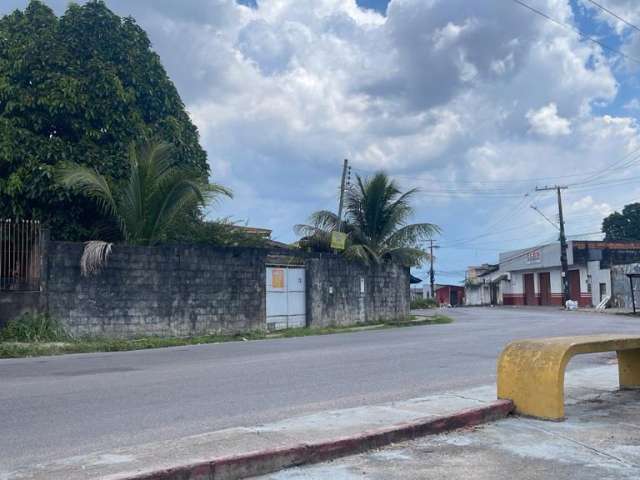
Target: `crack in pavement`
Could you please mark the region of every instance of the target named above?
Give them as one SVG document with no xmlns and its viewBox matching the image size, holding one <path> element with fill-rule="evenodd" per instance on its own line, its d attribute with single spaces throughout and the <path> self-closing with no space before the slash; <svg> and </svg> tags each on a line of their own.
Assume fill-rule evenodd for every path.
<svg viewBox="0 0 640 480">
<path fill-rule="evenodd" d="M 640 466 L 634 463 L 630 463 L 623 459 L 603 450 L 597 448 L 565 435 L 545 429 L 539 426 L 533 425 L 531 421 L 521 418 L 521 419 L 528 427 L 554 437 L 559 438 L 568 442 L 575 444 L 595 453 L 602 456 L 618 462 L 627 467 L 632 468 L 639 468 Z"/>
</svg>

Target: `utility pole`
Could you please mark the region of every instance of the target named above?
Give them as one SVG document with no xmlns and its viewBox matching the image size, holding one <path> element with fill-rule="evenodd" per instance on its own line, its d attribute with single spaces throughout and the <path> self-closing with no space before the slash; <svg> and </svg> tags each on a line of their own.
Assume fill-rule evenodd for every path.
<svg viewBox="0 0 640 480">
<path fill-rule="evenodd" d="M 560 234 L 559 236 L 561 252 L 562 280 L 562 285 L 564 301 L 565 302 L 570 299 L 570 294 L 568 274 L 567 242 L 565 232 L 565 226 L 563 213 L 561 190 L 566 190 L 569 187 L 565 186 L 556 185 L 554 186 L 536 187 L 536 191 L 550 191 L 555 190 L 557 193 L 558 208 L 559 216 L 559 226 Z"/>
<path fill-rule="evenodd" d="M 348 160 L 344 159 L 342 175 L 340 190 L 339 207 L 338 212 L 338 231 L 341 232 L 342 230 L 342 215 L 344 200 L 344 196 L 347 176 L 347 172 L 350 167 L 348 167 Z"/>
<path fill-rule="evenodd" d="M 429 272 L 430 286 L 431 298 L 433 299 L 435 296 L 435 278 L 434 265 L 434 261 L 433 248 L 439 248 L 438 245 L 434 246 L 434 240 L 430 238 L 430 268 Z"/>
</svg>

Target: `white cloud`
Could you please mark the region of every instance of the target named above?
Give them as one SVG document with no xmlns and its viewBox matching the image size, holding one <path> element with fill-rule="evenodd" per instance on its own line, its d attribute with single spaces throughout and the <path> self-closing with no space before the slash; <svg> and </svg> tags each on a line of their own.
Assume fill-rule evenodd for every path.
<svg viewBox="0 0 640 480">
<path fill-rule="evenodd" d="M 598 0 L 598 4 L 613 12 L 619 17 L 623 18 L 630 23 L 640 23 L 640 6 L 636 0 Z M 586 0 L 581 0 L 582 6 L 592 11 L 600 20 L 609 24 L 620 34 L 632 27 L 600 8 L 596 5 Z"/>
<path fill-rule="evenodd" d="M 601 218 L 610 214 L 613 212 L 612 206 L 605 202 L 597 203 L 590 194 L 585 196 L 574 201 L 569 204 L 567 210 L 569 214 L 575 213 L 576 214 L 585 214 L 593 213 L 597 218 Z"/>
<path fill-rule="evenodd" d="M 351 159 L 355 169 L 370 171 L 384 167 L 407 185 L 422 187 L 417 219 L 441 223 L 447 236 L 471 236 L 474 229 L 483 231 L 494 210 L 510 210 L 524 193 L 549 177 L 575 184 L 640 147 L 637 121 L 607 108 L 620 92 L 619 71 L 595 44 L 583 41 L 574 31 L 562 29 L 514 3 L 501 0 L 391 0 L 386 16 L 358 8 L 354 0 L 260 0 L 257 10 L 239 6 L 232 0 L 139 1 L 110 0 L 108 4 L 120 14 L 132 14 L 147 32 L 199 128 L 216 179 L 235 188 L 235 199 L 224 204 L 220 214 L 250 219 L 253 224 L 274 228 L 279 238 L 293 240 L 291 225 L 304 221 L 307 213 L 319 208 L 335 208 L 333 187 L 344 157 Z M 606 211 L 604 205 L 619 205 L 633 197 L 628 189 L 585 184 L 583 192 L 568 190 L 569 203 L 589 195 L 596 217 Z M 535 6 L 567 24 L 576 21 L 569 0 L 538 0 Z M 640 24 L 640 4 L 635 0 L 602 0 L 603 5 Z M 640 36 L 593 10 L 588 10 L 624 33 L 624 48 L 640 48 Z M 525 204 L 513 222 L 534 221 L 535 215 Z M 468 191 L 491 190 L 496 195 L 474 198 Z M 67 0 L 50 0 L 60 13 Z M 431 208 L 434 203 L 447 206 L 447 210 Z"/>
<path fill-rule="evenodd" d="M 571 134 L 570 121 L 559 116 L 558 113 L 556 104 L 552 102 L 538 110 L 529 110 L 526 115 L 526 117 L 529 122 L 532 131 L 538 134 L 550 136 L 567 135 Z"/>
<path fill-rule="evenodd" d="M 627 102 L 624 106 L 625 109 L 635 111 L 640 110 L 640 101 L 638 98 L 634 98 Z"/>
</svg>

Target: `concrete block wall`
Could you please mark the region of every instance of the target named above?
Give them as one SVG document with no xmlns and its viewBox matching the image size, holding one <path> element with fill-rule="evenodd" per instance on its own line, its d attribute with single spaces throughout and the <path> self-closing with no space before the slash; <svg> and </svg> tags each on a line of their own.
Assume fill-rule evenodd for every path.
<svg viewBox="0 0 640 480">
<path fill-rule="evenodd" d="M 84 245 L 79 243 L 50 242 L 47 260 L 46 297 L 48 313 L 60 321 L 72 335 L 129 338 L 152 335 L 165 336 L 188 336 L 208 334 L 231 334 L 266 329 L 266 263 L 272 253 L 264 249 L 242 248 L 220 248 L 205 246 L 172 246 L 148 247 L 114 246 L 105 268 L 97 274 L 85 277 L 81 276 L 80 263 Z M 408 316 L 410 307 L 409 269 L 395 265 L 383 265 L 369 268 L 359 263 L 349 262 L 337 255 L 306 254 L 296 251 L 283 253 L 297 258 L 295 263 L 305 265 L 307 280 L 307 324 L 313 326 L 346 325 Z"/>
<path fill-rule="evenodd" d="M 4 291 L 0 291 L 0 329 L 4 327 L 10 320 L 17 318 L 27 313 L 39 313 L 44 312 L 43 295 L 39 292 Z"/>
<path fill-rule="evenodd" d="M 196 246 L 138 247 L 114 246 L 106 267 L 94 276 L 82 277 L 80 271 L 80 260 L 83 249 L 83 244 L 52 242 L 48 258 L 48 310 L 51 315 L 61 321 L 70 332 L 79 336 L 133 337 L 147 335 L 180 336 L 240 332 L 265 328 L 265 282 L 264 251 L 257 249 L 220 249 Z"/>
<path fill-rule="evenodd" d="M 307 292 L 308 318 L 311 326 L 341 326 L 381 320 L 391 320 L 408 316 L 410 307 L 410 295 L 409 268 L 391 264 L 367 267 L 358 263 L 348 262 L 339 257 L 330 257 L 307 259 L 306 263 L 307 273 Z"/>
</svg>

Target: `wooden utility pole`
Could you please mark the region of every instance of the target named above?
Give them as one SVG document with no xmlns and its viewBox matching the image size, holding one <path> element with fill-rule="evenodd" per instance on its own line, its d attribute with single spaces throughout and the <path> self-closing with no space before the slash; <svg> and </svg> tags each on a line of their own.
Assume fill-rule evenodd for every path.
<svg viewBox="0 0 640 480">
<path fill-rule="evenodd" d="M 344 201 L 344 195 L 345 191 L 346 181 L 348 166 L 348 160 L 344 159 L 342 175 L 340 190 L 339 204 L 338 215 L 338 231 L 341 232 L 342 230 L 342 216 Z"/>
<path fill-rule="evenodd" d="M 562 186 L 556 185 L 554 186 L 536 187 L 536 191 L 548 191 L 555 190 L 557 194 L 559 221 L 561 257 L 562 275 L 562 285 L 564 302 L 570 299 L 570 292 L 568 274 L 567 242 L 565 232 L 565 226 L 563 214 L 562 200 L 561 191 L 567 189 L 567 186 Z"/>
<path fill-rule="evenodd" d="M 439 248 L 438 246 L 434 246 L 434 240 L 430 238 L 430 268 L 429 273 L 430 285 L 431 299 L 435 298 L 435 278 L 434 265 L 434 261 L 433 248 Z"/>
</svg>

